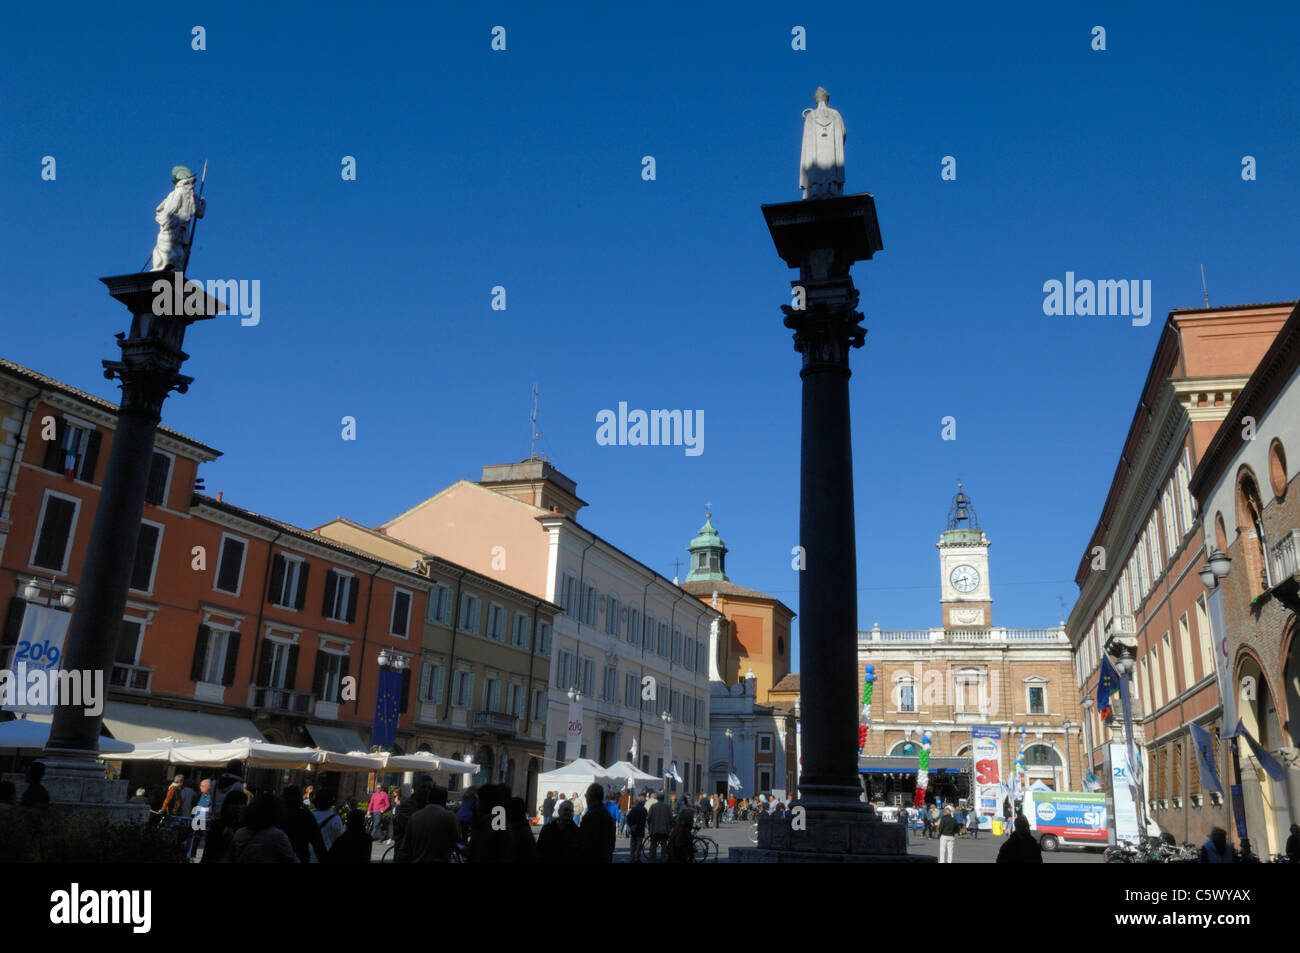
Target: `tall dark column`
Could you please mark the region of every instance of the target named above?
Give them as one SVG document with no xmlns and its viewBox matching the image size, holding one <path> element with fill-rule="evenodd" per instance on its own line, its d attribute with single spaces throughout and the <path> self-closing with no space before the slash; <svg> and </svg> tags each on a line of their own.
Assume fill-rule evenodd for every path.
<svg viewBox="0 0 1300 953">
<path fill-rule="evenodd" d="M 121 360 L 103 362 L 105 377 L 121 380 L 122 394 L 118 419 L 65 644 L 63 670 L 101 674 L 107 689 L 125 606 L 146 493 L 155 437 L 163 403 L 172 390 L 184 393 L 192 379 L 178 373 L 188 356 L 181 348 L 187 326 L 195 316 L 155 315 L 154 310 L 171 310 L 154 286 L 159 282 L 173 283 L 172 272 L 147 272 L 102 279 L 112 296 L 127 306 L 133 316 L 129 334 L 117 334 Z M 56 706 L 44 755 L 49 777 L 55 781 L 104 781 L 103 767 L 96 762 L 102 714 L 88 715 L 82 707 Z M 57 784 L 50 789 L 57 801 L 61 790 L 77 801 L 76 784 Z M 211 316 L 215 302 L 203 295 L 202 299 Z"/>
<path fill-rule="evenodd" d="M 853 262 L 870 259 L 882 246 L 872 195 L 858 194 L 762 206 L 779 255 L 800 274 L 791 284 L 795 303 L 783 307 L 786 326 L 794 330 L 794 347 L 802 356 L 802 422 L 799 544 L 805 553 L 799 596 L 802 766 L 797 807 L 786 820 L 760 819 L 758 849 L 732 849 L 731 858 L 738 861 L 892 861 L 932 859 L 907 856 L 903 830 L 895 823 L 880 823 L 862 800 L 857 763 L 857 585 L 849 385 L 849 350 L 863 345 L 865 334 L 857 308 L 858 293 L 848 272 Z"/>
</svg>

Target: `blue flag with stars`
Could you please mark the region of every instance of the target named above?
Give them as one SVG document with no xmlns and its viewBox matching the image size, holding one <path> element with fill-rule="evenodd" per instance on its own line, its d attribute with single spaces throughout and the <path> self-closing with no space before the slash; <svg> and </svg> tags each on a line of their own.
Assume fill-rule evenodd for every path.
<svg viewBox="0 0 1300 953">
<path fill-rule="evenodd" d="M 378 690 L 371 739 L 371 746 L 390 747 L 394 745 L 397 731 L 402 683 L 402 673 L 389 668 L 380 668 Z"/>
<path fill-rule="evenodd" d="M 1111 713 L 1110 695 L 1119 688 L 1119 677 L 1108 657 L 1103 655 L 1101 661 L 1096 703 L 1099 715 L 1103 719 L 1107 718 Z"/>
</svg>

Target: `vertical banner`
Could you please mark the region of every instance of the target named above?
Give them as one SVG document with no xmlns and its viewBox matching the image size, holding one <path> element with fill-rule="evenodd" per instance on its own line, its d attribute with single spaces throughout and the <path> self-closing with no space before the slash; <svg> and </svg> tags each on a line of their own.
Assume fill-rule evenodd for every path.
<svg viewBox="0 0 1300 953">
<path fill-rule="evenodd" d="M 569 761 L 575 760 L 581 756 L 581 747 L 583 732 L 583 708 L 581 695 L 576 693 L 570 701 L 566 740 L 566 751 Z"/>
<path fill-rule="evenodd" d="M 1108 754 L 1111 796 L 1114 807 L 1110 814 L 1113 818 L 1116 841 L 1128 841 L 1135 844 L 1139 843 L 1139 825 L 1138 806 L 1135 799 L 1136 786 L 1130 766 L 1127 744 L 1111 743 L 1105 747 Z"/>
<path fill-rule="evenodd" d="M 399 712 L 402 681 L 402 673 L 391 668 L 380 668 L 374 718 L 372 726 L 371 746 L 392 747 L 395 743 Z"/>
<path fill-rule="evenodd" d="M 973 726 L 972 731 L 972 755 L 974 763 L 974 791 L 976 813 L 981 816 L 1000 816 L 1002 784 L 1001 765 L 1001 727 Z"/>
<path fill-rule="evenodd" d="M 1222 588 L 1217 586 L 1208 596 L 1208 604 L 1216 677 L 1223 710 L 1221 740 L 1225 740 L 1233 736 L 1238 722 L 1238 716 L 1236 710 L 1236 694 L 1230 673 L 1230 661 L 1227 629 L 1223 605 Z"/>
<path fill-rule="evenodd" d="M 28 603 L 25 609 L 20 633 L 9 664 L 9 674 L 4 692 L 0 696 L 0 702 L 7 711 L 37 714 L 52 714 L 54 700 L 47 689 L 54 684 L 53 676 L 60 668 L 71 613 Z"/>
</svg>

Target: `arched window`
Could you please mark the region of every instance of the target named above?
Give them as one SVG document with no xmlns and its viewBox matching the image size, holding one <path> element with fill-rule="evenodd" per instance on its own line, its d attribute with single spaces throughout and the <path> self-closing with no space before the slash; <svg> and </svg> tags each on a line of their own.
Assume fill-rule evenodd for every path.
<svg viewBox="0 0 1300 953">
<path fill-rule="evenodd" d="M 1040 743 L 1030 745 L 1025 748 L 1024 757 L 1025 764 L 1027 769 L 1042 768 L 1054 768 L 1062 764 L 1060 756 L 1050 745 Z"/>
<path fill-rule="evenodd" d="M 1271 587 L 1267 559 L 1267 540 L 1262 521 L 1262 502 L 1255 478 L 1248 468 L 1243 468 L 1238 479 L 1237 508 L 1238 533 L 1243 539 L 1243 546 L 1251 594 L 1259 594 Z"/>
<path fill-rule="evenodd" d="M 910 756 L 914 757 L 919 755 L 922 749 L 920 742 L 908 740 L 896 743 L 890 750 L 890 756 Z"/>
<path fill-rule="evenodd" d="M 913 712 L 917 711 L 915 693 L 916 681 L 915 677 L 908 675 L 901 675 L 895 678 L 896 684 L 894 700 L 899 712 Z"/>
</svg>

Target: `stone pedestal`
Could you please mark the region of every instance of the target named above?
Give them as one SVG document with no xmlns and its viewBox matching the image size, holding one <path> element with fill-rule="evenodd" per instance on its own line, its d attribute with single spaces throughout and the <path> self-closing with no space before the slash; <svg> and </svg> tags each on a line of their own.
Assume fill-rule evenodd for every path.
<svg viewBox="0 0 1300 953">
<path fill-rule="evenodd" d="M 50 794 L 52 811 L 105 816 L 115 823 L 145 824 L 149 816 L 149 805 L 145 803 L 127 803 L 128 782 L 124 780 L 110 780 L 103 777 L 102 772 L 98 778 L 45 775 L 42 784 Z M 5 774 L 3 780 L 14 782 L 19 800 L 27 786 L 24 774 Z"/>
</svg>

